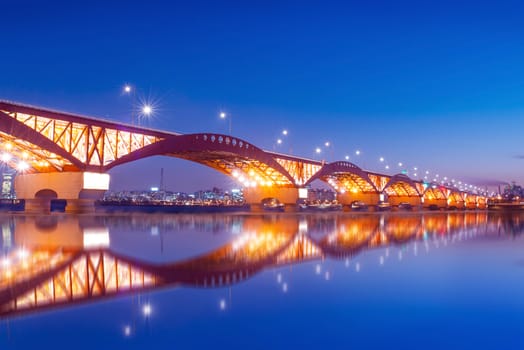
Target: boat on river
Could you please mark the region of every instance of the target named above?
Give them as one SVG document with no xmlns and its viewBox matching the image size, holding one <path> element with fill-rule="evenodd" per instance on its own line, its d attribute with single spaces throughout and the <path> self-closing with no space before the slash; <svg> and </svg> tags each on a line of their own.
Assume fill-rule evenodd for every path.
<svg viewBox="0 0 524 350">
<path fill-rule="evenodd" d="M 286 206 L 282 203 L 276 198 L 272 197 L 268 197 L 261 200 L 262 209 L 266 211 L 277 212 L 283 212 Z"/>
<path fill-rule="evenodd" d="M 341 211 L 343 208 L 342 204 L 335 200 L 331 201 L 304 201 L 297 204 L 299 211 L 310 212 L 324 212 Z"/>
</svg>

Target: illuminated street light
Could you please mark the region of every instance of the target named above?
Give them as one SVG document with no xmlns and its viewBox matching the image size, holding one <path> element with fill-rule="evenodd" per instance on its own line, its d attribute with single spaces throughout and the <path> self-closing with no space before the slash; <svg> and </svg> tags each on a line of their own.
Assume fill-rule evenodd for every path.
<svg viewBox="0 0 524 350">
<path fill-rule="evenodd" d="M 149 116 L 151 113 L 152 115 L 153 110 L 151 106 L 151 105 L 146 104 L 142 107 L 142 111 L 144 115 Z"/>
<path fill-rule="evenodd" d="M 277 139 L 277 144 L 282 144 L 282 139 Z"/>
<path fill-rule="evenodd" d="M 284 136 L 288 135 L 288 130 L 284 129 L 282 132 L 282 133 Z"/>
<path fill-rule="evenodd" d="M 229 135 L 231 135 L 232 121 L 232 117 L 223 111 L 221 111 L 219 115 L 220 119 L 224 119 L 222 120 L 228 119 L 229 125 Z"/>
<path fill-rule="evenodd" d="M 319 147 L 317 147 L 315 151 L 318 155 L 319 154 L 321 153 L 321 148 Z"/>
<path fill-rule="evenodd" d="M 350 159 L 349 155 L 346 155 L 345 158 L 345 160 L 349 160 Z"/>
<path fill-rule="evenodd" d="M 134 88 L 129 84 L 125 84 L 123 88 L 123 93 L 131 96 L 131 124 L 135 126 L 135 117 L 136 97 L 136 92 Z"/>
<path fill-rule="evenodd" d="M 1 156 L 1 160 L 6 163 L 10 161 L 12 157 L 11 156 L 9 153 L 3 153 Z"/>
<path fill-rule="evenodd" d="M 17 170 L 22 172 L 28 169 L 29 169 L 29 164 L 23 161 L 20 161 L 17 165 Z"/>
<path fill-rule="evenodd" d="M 385 158 L 384 160 L 384 157 L 380 157 L 379 160 L 380 162 L 384 162 Z"/>
<path fill-rule="evenodd" d="M 326 141 L 324 145 L 327 147 L 331 146 L 330 145 L 330 142 L 328 141 Z"/>
<path fill-rule="evenodd" d="M 356 150 L 355 153 L 356 155 L 360 155 L 361 151 L 360 150 Z"/>
</svg>

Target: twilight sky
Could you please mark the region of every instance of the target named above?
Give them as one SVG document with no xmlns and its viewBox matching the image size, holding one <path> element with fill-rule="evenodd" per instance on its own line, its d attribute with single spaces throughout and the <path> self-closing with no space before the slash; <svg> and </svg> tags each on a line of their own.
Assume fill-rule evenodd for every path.
<svg viewBox="0 0 524 350">
<path fill-rule="evenodd" d="M 393 174 L 416 166 L 423 171 L 480 185 L 512 181 L 524 184 L 524 147 L 522 137 L 524 126 L 524 5 L 519 1 L 377 1 L 165 1 L 62 1 L 32 1 L 19 0 L 1 2 L 2 17 L 0 71 L 0 98 L 131 123 L 132 99 L 122 93 L 123 84 L 130 83 L 137 89 L 137 99 L 153 101 L 156 107 L 153 119 L 141 121 L 144 126 L 185 133 L 202 132 L 228 132 L 228 123 L 217 116 L 224 110 L 231 118 L 232 134 L 267 149 L 331 161 L 346 158 L 366 169 Z M 156 157 L 115 168 L 112 172 L 112 189 L 145 189 L 158 184 L 160 168 L 164 168 L 166 189 L 188 191 L 215 186 L 228 188 L 235 186 L 232 180 L 200 165 L 165 157 Z M 280 146 L 276 142 L 284 128 L 290 131 Z M 322 147 L 321 156 L 315 154 L 315 147 Z"/>
</svg>

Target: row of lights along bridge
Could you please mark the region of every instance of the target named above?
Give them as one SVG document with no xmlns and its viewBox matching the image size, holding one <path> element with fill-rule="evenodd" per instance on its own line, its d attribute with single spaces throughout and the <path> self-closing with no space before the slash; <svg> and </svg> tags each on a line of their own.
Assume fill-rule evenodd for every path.
<svg viewBox="0 0 524 350">
<path fill-rule="evenodd" d="M 408 175 L 412 175 L 415 179 L 419 178 L 425 182 L 431 182 L 456 187 L 462 190 L 468 190 L 483 191 L 480 187 L 458 181 L 454 179 L 450 179 L 446 176 L 441 177 L 436 173 L 432 180 L 430 171 L 426 170 L 423 174 L 423 177 L 419 176 L 418 167 L 414 166 L 411 172 L 407 169 L 401 161 L 397 163 L 399 172 Z M 145 102 L 141 97 L 139 106 L 136 105 L 136 88 L 129 84 L 125 84 L 123 89 L 124 93 L 132 96 L 132 113 L 131 117 L 133 126 L 135 123 L 135 111 L 138 111 L 138 125 L 140 125 L 140 118 L 152 116 L 155 111 L 151 103 Z M 331 152 L 333 158 L 334 149 L 332 141 L 325 141 L 323 150 L 320 146 L 315 148 L 315 154 L 319 157 L 326 152 Z M 228 129 L 229 135 L 232 135 L 232 115 L 220 110 L 219 119 L 228 121 Z M 284 129 L 279 135 L 273 148 L 283 145 L 285 143 L 284 139 L 289 135 L 288 129 Z M 393 170 L 382 156 L 377 159 L 387 172 Z M 22 171 L 28 168 L 27 163 L 19 162 L 18 171 Z M 360 157 L 363 153 L 358 149 L 354 152 L 356 157 Z M 350 161 L 350 156 L 346 154 L 343 158 L 347 161 Z M 9 156 L 4 154 L 1 161 L 8 162 L 3 159 Z M 292 150 L 290 146 L 290 154 Z M 357 161 L 356 163 L 361 163 Z"/>
</svg>

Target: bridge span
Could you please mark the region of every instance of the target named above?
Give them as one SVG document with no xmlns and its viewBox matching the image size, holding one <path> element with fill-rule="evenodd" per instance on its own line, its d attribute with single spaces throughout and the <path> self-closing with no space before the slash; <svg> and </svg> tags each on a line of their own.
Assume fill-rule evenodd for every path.
<svg viewBox="0 0 524 350">
<path fill-rule="evenodd" d="M 48 206 L 51 198 L 67 199 L 66 211 L 89 211 L 95 201 L 109 186 L 109 170 L 116 166 L 155 155 L 161 155 L 189 160 L 212 168 L 235 179 L 244 187 L 244 195 L 248 203 L 256 206 L 264 197 L 274 197 L 286 204 L 295 205 L 303 189 L 308 187 L 315 180 L 323 181 L 333 188 L 342 204 L 349 204 L 357 200 L 373 206 L 382 201 L 387 201 L 393 205 L 405 202 L 417 207 L 434 206 L 441 208 L 485 208 L 487 204 L 487 195 L 477 192 L 463 191 L 451 186 L 433 183 L 425 183 L 402 174 L 390 175 L 367 171 L 350 162 L 338 161 L 330 163 L 264 150 L 245 140 L 233 136 L 214 133 L 180 134 L 135 126 L 7 101 L 0 100 L 0 160 L 19 170 L 15 180 L 15 192 L 19 198 L 26 199 L 29 210 Z"/>
</svg>

